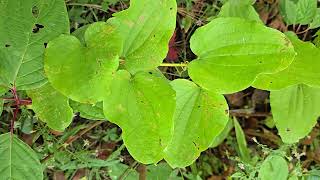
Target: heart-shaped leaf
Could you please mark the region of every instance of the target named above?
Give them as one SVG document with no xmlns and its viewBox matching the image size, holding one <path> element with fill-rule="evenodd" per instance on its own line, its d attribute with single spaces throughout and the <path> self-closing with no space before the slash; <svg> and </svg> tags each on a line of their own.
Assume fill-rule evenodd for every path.
<svg viewBox="0 0 320 180">
<path fill-rule="evenodd" d="M 109 20 L 112 24 L 116 24 L 120 30 L 124 39 L 124 44 L 122 53 L 122 57 L 125 62 L 124 65 L 129 72 L 134 73 L 143 70 L 152 70 L 158 67 L 166 56 L 168 51 L 168 46 L 171 36 L 172 36 L 176 26 L 176 21 L 177 7 L 176 0 L 131 0 L 129 9 L 113 14 L 115 17 Z"/>
<path fill-rule="evenodd" d="M 268 180 L 272 179 L 277 180 L 287 180 L 287 178 L 289 174 L 289 170 L 288 165 L 285 159 L 282 157 L 278 155 L 269 155 L 265 161 L 263 162 L 259 171 L 259 179 L 264 180 Z"/>
<path fill-rule="evenodd" d="M 318 70 L 320 67 L 320 62 L 314 59 L 320 59 L 320 50 L 311 43 L 309 42 L 304 42 L 298 39 L 298 37 L 292 32 L 286 34 L 290 39 L 294 47 L 297 54 L 292 64 L 286 69 L 277 73 L 273 74 L 263 74 L 259 75 L 255 81 L 253 86 L 257 88 L 268 90 L 278 90 L 292 85 L 301 84 L 306 84 L 310 86 L 315 86 L 320 87 L 320 74 Z"/>
<path fill-rule="evenodd" d="M 76 101 L 84 103 L 95 103 L 101 101 L 106 93 L 108 93 L 109 86 L 112 78 L 112 74 L 117 70 L 119 63 L 118 54 L 120 54 L 122 43 L 121 38 L 113 26 L 107 24 L 107 23 L 100 22 L 90 25 L 85 32 L 85 47 L 75 36 L 66 35 L 62 35 L 49 43 L 45 55 L 45 71 L 52 86 L 62 93 L 64 95 Z"/>
<path fill-rule="evenodd" d="M 11 133 L 8 133 L 0 135 L 0 161 L 1 161 L 0 165 L 1 179 L 10 180 L 21 180 L 26 179 L 31 180 L 43 180 L 43 171 L 42 166 L 36 153 L 26 144 L 14 135 L 9 134 Z"/>
<path fill-rule="evenodd" d="M 14 86 L 19 90 L 25 90 L 39 87 L 40 86 L 47 82 L 43 68 L 43 55 L 46 43 L 62 33 L 69 33 L 69 25 L 68 16 L 65 5 L 64 0 L 55 0 L 51 1 L 37 0 L 6 0 L 0 2 L 0 60 L 0 87 L 6 87 L 8 90 Z"/>
<path fill-rule="evenodd" d="M 129 152 L 136 160 L 145 164 L 156 163 L 164 158 L 164 150 L 171 139 L 173 127 L 173 117 L 175 106 L 175 93 L 167 80 L 151 72 L 138 72 L 132 78 L 129 72 L 120 69 L 115 75 L 110 94 L 106 95 L 103 106 L 105 115 L 107 119 L 116 124 L 123 130 L 122 134 L 123 140 Z"/>
<path fill-rule="evenodd" d="M 236 92 L 244 89 L 250 86 L 253 82 L 258 74 L 269 73 L 276 73 L 288 67 L 294 58 L 295 53 L 292 45 L 285 35 L 278 31 L 267 27 L 259 23 L 238 18 L 216 18 L 208 24 L 198 29 L 191 38 L 191 49 L 199 58 L 189 64 L 189 74 L 193 81 L 206 89 L 219 92 L 225 94 Z"/>
<path fill-rule="evenodd" d="M 40 119 L 44 122 L 46 122 L 49 127 L 57 131 L 63 131 L 69 126 L 72 121 L 73 117 L 73 112 L 69 104 L 68 98 L 64 96 L 53 88 L 52 89 L 51 85 L 48 83 L 43 86 L 37 89 L 27 91 L 29 97 L 32 98 L 32 108 L 33 110 Z"/>
<path fill-rule="evenodd" d="M 229 119 L 227 103 L 223 95 L 218 94 L 203 90 L 191 81 L 179 79 L 172 82 L 171 84 L 176 92 L 176 108 L 174 116 L 174 131 L 172 139 L 165 151 L 165 160 L 169 163 L 171 167 L 185 167 L 190 165 L 199 157 L 201 152 L 207 149 L 211 144 L 214 138 L 220 134 L 226 125 Z"/>
<path fill-rule="evenodd" d="M 283 142 L 288 143 L 295 143 L 309 134 L 317 122 L 317 120 L 320 115 L 320 88 L 316 88 L 307 86 L 307 85 L 300 84 L 292 86 L 279 90 L 275 91 L 271 91 L 270 100 L 271 104 L 271 108 L 276 126 Z"/>
</svg>

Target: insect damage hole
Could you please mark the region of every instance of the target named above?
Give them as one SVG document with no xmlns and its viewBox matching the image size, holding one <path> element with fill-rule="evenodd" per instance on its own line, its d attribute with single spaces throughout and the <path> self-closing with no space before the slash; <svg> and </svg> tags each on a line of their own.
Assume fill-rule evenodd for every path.
<svg viewBox="0 0 320 180">
<path fill-rule="evenodd" d="M 10 44 L 5 44 L 6 49 L 7 48 L 11 46 Z"/>
<path fill-rule="evenodd" d="M 32 31 L 33 33 L 37 33 L 41 30 L 39 29 L 42 29 L 45 27 L 43 25 L 39 24 L 35 24 L 35 26 L 34 26 Z"/>
<path fill-rule="evenodd" d="M 32 13 L 33 17 L 38 18 L 39 14 L 39 10 L 37 6 L 33 6 L 32 9 Z"/>
</svg>

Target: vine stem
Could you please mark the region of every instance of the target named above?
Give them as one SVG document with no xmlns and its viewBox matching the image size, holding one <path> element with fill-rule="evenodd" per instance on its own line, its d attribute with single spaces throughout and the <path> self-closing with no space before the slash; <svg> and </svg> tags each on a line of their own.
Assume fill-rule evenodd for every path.
<svg viewBox="0 0 320 180">
<path fill-rule="evenodd" d="M 159 66 L 164 67 L 187 67 L 188 65 L 188 63 L 163 63 Z"/>
</svg>

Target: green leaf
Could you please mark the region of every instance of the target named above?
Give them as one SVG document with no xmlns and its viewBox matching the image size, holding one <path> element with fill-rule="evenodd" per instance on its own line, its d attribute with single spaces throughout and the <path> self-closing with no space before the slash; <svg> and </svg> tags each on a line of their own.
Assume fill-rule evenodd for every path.
<svg viewBox="0 0 320 180">
<path fill-rule="evenodd" d="M 43 55 L 45 47 L 44 43 L 45 43 L 63 33 L 69 33 L 69 23 L 64 0 L 54 0 L 50 1 L 40 0 L 25 0 L 21 1 L 13 0 L 0 0 L 0 57 L 0 86 L 7 87 L 8 89 L 15 85 L 18 90 L 25 90 L 39 87 L 47 82 L 43 69 Z"/>
<path fill-rule="evenodd" d="M 280 12 L 284 20 L 288 25 L 295 24 L 296 24 L 297 18 L 297 8 L 295 3 L 291 0 L 280 0 L 280 8 L 279 6 Z"/>
<path fill-rule="evenodd" d="M 316 16 L 317 10 L 317 1 L 315 0 L 298 0 L 296 4 L 291 0 L 281 0 L 280 3 L 280 12 L 283 17 L 285 21 L 288 25 L 294 24 L 298 24 L 305 25 L 311 23 L 315 16 Z"/>
<path fill-rule="evenodd" d="M 214 139 L 210 146 L 212 148 L 216 147 L 222 143 L 228 136 L 230 132 L 234 126 L 233 125 L 233 120 L 231 119 L 229 119 L 227 124 L 222 132 L 216 137 Z"/>
<path fill-rule="evenodd" d="M 316 14 L 317 8 L 317 0 L 299 0 L 297 3 L 297 24 L 302 24 L 302 25 L 311 23 Z"/>
<path fill-rule="evenodd" d="M 103 106 L 106 118 L 119 126 L 123 130 L 122 137 L 124 142 L 129 152 L 136 160 L 145 164 L 156 163 L 165 157 L 163 152 L 170 140 L 173 132 L 173 117 L 175 106 L 175 93 L 166 79 L 164 79 L 153 73 L 143 72 L 136 73 L 132 78 L 128 71 L 120 70 L 115 75 L 110 94 L 106 95 Z"/>
<path fill-rule="evenodd" d="M 320 75 L 317 69 L 320 69 L 320 62 L 314 60 L 316 59 L 320 59 L 320 50 L 313 45 L 312 43 L 308 42 L 304 42 L 298 39 L 298 37 L 292 32 L 286 34 L 290 39 L 297 53 L 296 57 L 292 64 L 286 69 L 280 72 L 273 74 L 268 75 L 264 74 L 258 76 L 253 86 L 260 89 L 271 90 L 278 90 L 289 86 L 303 83 L 311 86 L 315 86 L 320 87 Z"/>
<path fill-rule="evenodd" d="M 230 0 L 227 2 L 222 6 L 220 11 L 218 17 L 237 17 L 249 20 L 252 20 L 257 22 L 262 23 L 262 22 L 258 13 L 257 13 L 252 5 L 251 1 L 235 0 Z"/>
<path fill-rule="evenodd" d="M 84 103 L 95 103 L 101 101 L 105 94 L 109 92 L 109 87 L 113 74 L 118 69 L 119 63 L 118 55 L 121 51 L 122 41 L 118 33 L 113 26 L 103 22 L 99 22 L 93 24 L 88 27 L 85 33 L 85 38 L 86 46 L 83 46 L 76 37 L 68 35 L 62 35 L 49 43 L 45 56 L 45 71 L 52 86 L 66 96 L 73 100 Z"/>
<path fill-rule="evenodd" d="M 320 8 L 317 8 L 316 14 L 313 19 L 313 20 L 310 25 L 309 28 L 314 29 L 320 27 Z"/>
<path fill-rule="evenodd" d="M 1 116 L 3 111 L 4 101 L 4 100 L 0 98 L 0 118 Z"/>
<path fill-rule="evenodd" d="M 122 53 L 122 57 L 125 61 L 124 67 L 131 73 L 135 73 L 141 70 L 152 70 L 159 66 L 167 55 L 168 49 L 168 44 L 171 37 L 172 36 L 176 26 L 176 21 L 177 7 L 176 0 L 131 0 L 129 9 L 113 14 L 115 17 L 109 20 L 112 24 L 116 24 L 124 37 L 124 45 Z"/>
<path fill-rule="evenodd" d="M 268 180 L 272 179 L 277 180 L 287 180 L 287 178 L 289 174 L 288 166 L 286 161 L 283 157 L 276 155 L 269 155 L 265 161 L 263 162 L 259 171 L 259 179 L 264 180 Z"/>
<path fill-rule="evenodd" d="M 176 108 L 174 116 L 174 131 L 172 139 L 165 151 L 165 159 L 171 167 L 185 167 L 191 165 L 200 155 L 200 153 L 208 148 L 212 142 L 212 140 L 220 134 L 226 125 L 229 119 L 227 103 L 223 95 L 218 94 L 211 92 L 202 89 L 192 82 L 187 80 L 180 79 L 172 82 L 171 84 L 176 92 Z"/>
<path fill-rule="evenodd" d="M 235 118 L 234 120 L 234 125 L 236 134 L 237 144 L 238 142 L 239 153 L 241 160 L 247 163 L 249 163 L 251 158 L 250 159 L 250 154 L 249 149 L 248 149 L 246 140 L 245 135 L 239 123 Z"/>
<path fill-rule="evenodd" d="M 37 89 L 27 91 L 28 95 L 28 96 L 32 98 L 32 108 L 38 117 L 44 122 L 46 122 L 49 127 L 57 131 L 63 131 L 69 126 L 72 121 L 73 117 L 73 113 L 71 108 L 69 105 L 68 98 L 64 96 L 53 88 L 52 89 L 51 85 L 48 83 L 43 86 Z"/>
<path fill-rule="evenodd" d="M 204 88 L 209 90 L 216 91 L 223 94 L 227 94 L 243 90 L 251 85 L 258 74 L 271 73 L 276 73 L 288 67 L 294 58 L 295 53 L 292 45 L 285 35 L 278 31 L 264 26 L 262 24 L 238 18 L 216 18 L 208 24 L 202 27 L 197 29 L 191 39 L 191 49 L 199 58 L 193 61 L 189 65 L 189 74 L 192 80 Z"/>
<path fill-rule="evenodd" d="M 37 155 L 30 147 L 14 135 L 10 135 L 10 133 L 0 135 L 0 161 L 1 161 L 0 165 L 1 179 L 12 180 L 21 180 L 26 179 L 39 180 L 43 180 L 43 170 L 41 164 Z"/>
<path fill-rule="evenodd" d="M 300 84 L 298 85 L 292 86 L 276 91 L 271 91 L 270 99 L 271 103 L 271 107 L 275 123 L 283 142 L 288 143 L 295 143 L 309 134 L 317 122 L 317 119 L 320 115 L 320 110 L 317 108 L 320 107 L 320 88 L 316 88 L 305 85 Z"/>
<path fill-rule="evenodd" d="M 182 177 L 178 177 L 176 171 L 175 171 L 166 163 L 160 163 L 156 165 L 151 165 L 147 166 L 147 179 L 154 180 L 180 180 L 184 179 Z"/>
<path fill-rule="evenodd" d="M 126 180 L 135 180 L 139 179 L 139 175 L 138 172 L 133 169 L 130 169 L 130 167 L 124 164 L 119 163 L 108 167 L 108 173 L 111 179 L 113 180 L 117 180 L 121 179 L 121 177 Z M 124 177 L 122 177 L 124 174 L 124 172 L 126 176 Z M 128 171 L 128 173 L 125 172 Z M 128 170 L 129 168 L 129 172 Z"/>
<path fill-rule="evenodd" d="M 73 110 L 74 113 L 79 112 L 81 117 L 88 119 L 95 120 L 104 120 L 106 119 L 103 112 L 103 104 L 100 102 L 94 105 L 90 104 L 87 104 L 79 103 L 75 101 L 69 100 L 69 103 Z"/>
</svg>

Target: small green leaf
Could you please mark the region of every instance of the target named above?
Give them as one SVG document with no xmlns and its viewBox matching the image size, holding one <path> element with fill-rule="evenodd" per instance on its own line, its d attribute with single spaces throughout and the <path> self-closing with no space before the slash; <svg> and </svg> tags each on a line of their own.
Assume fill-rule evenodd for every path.
<svg viewBox="0 0 320 180">
<path fill-rule="evenodd" d="M 276 155 L 269 155 L 265 161 L 263 162 L 259 171 L 259 179 L 264 180 L 272 180 L 270 179 L 279 180 L 287 180 L 287 178 L 289 174 L 288 166 L 286 161 L 283 157 Z"/>
<path fill-rule="evenodd" d="M 112 180 L 117 180 L 121 179 L 121 177 L 126 180 L 135 180 L 139 179 L 139 175 L 137 171 L 136 170 L 131 168 L 127 165 L 119 163 L 113 165 L 108 167 L 108 174 Z M 125 175 L 125 177 L 122 176 Z"/>
<path fill-rule="evenodd" d="M 11 133 L 8 133 L 0 135 L 0 165 L 1 179 L 6 180 L 21 180 L 26 179 L 39 180 L 43 180 L 43 171 L 42 166 L 36 153 L 26 144 L 14 135 L 9 134 Z"/>
<path fill-rule="evenodd" d="M 218 17 L 237 17 L 249 20 L 252 20 L 257 22 L 262 23 L 261 19 L 260 19 L 259 15 L 255 10 L 253 6 L 251 5 L 252 3 L 251 1 L 237 0 L 230 0 L 227 2 L 222 6 L 220 11 Z"/>
<path fill-rule="evenodd" d="M 109 20 L 112 24 L 116 24 L 124 37 L 124 45 L 122 55 L 122 57 L 125 61 L 124 67 L 131 73 L 135 73 L 141 70 L 152 70 L 158 67 L 166 56 L 168 51 L 168 44 L 171 37 L 172 36 L 176 26 L 176 21 L 177 7 L 176 0 L 131 0 L 129 9 L 113 14 L 115 17 Z"/>
<path fill-rule="evenodd" d="M 38 117 L 44 122 L 46 122 L 49 127 L 57 131 L 63 131 L 69 126 L 72 121 L 73 117 L 73 113 L 71 108 L 69 105 L 68 98 L 64 96 L 53 88 L 51 86 L 48 82 L 47 84 L 37 89 L 27 91 L 29 97 L 32 98 L 32 108 Z"/>
<path fill-rule="evenodd" d="M 49 80 L 53 87 L 66 96 L 73 100 L 83 103 L 95 103 L 101 101 L 106 93 L 108 93 L 109 86 L 112 78 L 112 74 L 116 71 L 119 65 L 118 55 L 121 50 L 122 42 L 121 38 L 113 26 L 106 24 L 108 23 L 99 22 L 93 24 L 88 27 L 85 33 L 85 38 L 86 46 L 83 46 L 76 37 L 68 35 L 62 35 L 49 43 L 45 56 L 45 70 Z"/>
<path fill-rule="evenodd" d="M 280 12 L 283 17 L 285 21 L 288 25 L 297 24 L 305 25 L 311 23 L 315 16 L 316 16 L 317 6 L 317 1 L 315 0 L 298 0 L 296 4 L 293 0 L 281 0 L 280 3 Z"/>
<path fill-rule="evenodd" d="M 320 27 L 320 8 L 317 8 L 317 11 L 315 16 L 314 17 L 312 22 L 311 23 L 309 28 L 314 29 Z"/>
<path fill-rule="evenodd" d="M 193 61 L 189 65 L 189 74 L 193 81 L 200 85 L 203 88 L 225 94 L 236 92 L 251 86 L 257 75 L 267 73 L 276 73 L 288 67 L 292 61 L 295 55 L 294 49 L 292 45 L 285 35 L 278 31 L 264 26 L 262 24 L 238 18 L 216 18 L 208 24 L 202 27 L 197 29 L 191 39 L 191 49 L 199 58 Z"/>
<path fill-rule="evenodd" d="M 286 34 L 290 39 L 297 53 L 296 57 L 292 64 L 286 69 L 280 72 L 273 74 L 268 75 L 264 74 L 258 76 L 253 86 L 260 89 L 271 90 L 278 90 L 292 85 L 301 84 L 301 83 L 306 84 L 310 86 L 315 86 L 320 87 L 320 73 L 318 73 L 318 69 L 320 69 L 320 62 L 314 59 L 320 59 L 320 49 L 316 48 L 312 43 L 308 42 L 304 42 L 298 39 L 298 37 L 292 32 Z"/>
<path fill-rule="evenodd" d="M 316 14 L 317 8 L 317 0 L 298 0 L 297 5 L 297 19 L 296 24 L 301 24 L 303 25 L 311 23 L 314 18 Z"/>
<path fill-rule="evenodd" d="M 147 166 L 147 179 L 154 180 L 180 180 L 184 179 L 182 177 L 178 177 L 176 171 L 175 171 L 166 163 L 160 163 L 156 165 L 151 165 Z"/>
<path fill-rule="evenodd" d="M 69 103 L 75 113 L 78 112 L 79 112 L 81 117 L 88 119 L 95 120 L 104 120 L 106 119 L 103 112 L 103 104 L 100 102 L 95 105 L 89 104 L 87 104 L 79 103 L 75 101 L 69 100 Z"/>
<path fill-rule="evenodd" d="M 175 92 L 171 87 L 167 80 L 151 72 L 142 72 L 136 73 L 132 78 L 129 72 L 121 70 L 116 73 L 112 84 L 111 93 L 105 97 L 103 106 L 105 115 L 107 119 L 116 124 L 122 129 L 122 138 L 129 152 L 136 160 L 145 164 L 156 163 L 165 157 L 163 152 L 170 140 L 173 132 L 173 117 L 175 106 Z"/>
<path fill-rule="evenodd" d="M 176 92 L 176 108 L 174 116 L 174 131 L 172 139 L 165 151 L 165 159 L 171 167 L 185 167 L 191 165 L 200 155 L 200 153 L 208 148 L 212 142 L 212 140 L 220 134 L 226 125 L 229 119 L 227 103 L 223 95 L 218 94 L 203 90 L 191 81 L 179 79 L 172 82 L 171 84 Z"/>
<path fill-rule="evenodd" d="M 47 82 L 43 68 L 43 55 L 45 48 L 44 44 L 56 37 L 62 33 L 69 33 L 69 22 L 64 0 L 44 1 L 46 0 L 0 0 L 0 57 L 0 86 L 7 87 L 8 89 L 14 86 L 19 90 L 25 90 L 39 87 Z"/>
<path fill-rule="evenodd" d="M 247 163 L 249 163 L 251 158 L 250 159 L 250 154 L 249 149 L 248 149 L 246 140 L 245 135 L 239 123 L 235 118 L 234 120 L 234 124 L 236 135 L 236 137 L 237 141 L 241 160 Z"/>
<path fill-rule="evenodd" d="M 275 123 L 283 142 L 288 143 L 295 143 L 309 134 L 317 122 L 317 119 L 320 115 L 320 110 L 317 108 L 320 107 L 320 88 L 316 88 L 305 85 L 300 84 L 298 85 L 292 86 L 276 91 L 271 91 L 270 99 L 272 111 Z"/>
<path fill-rule="evenodd" d="M 297 19 L 297 8 L 295 3 L 291 0 L 281 0 L 280 3 L 280 8 L 279 6 L 280 12 L 284 20 L 288 25 L 295 24 Z"/>
<path fill-rule="evenodd" d="M 216 137 L 214 139 L 210 146 L 212 148 L 216 147 L 222 143 L 228 136 L 230 132 L 234 126 L 233 125 L 233 120 L 231 119 L 229 119 L 227 124 L 222 132 Z"/>
</svg>

